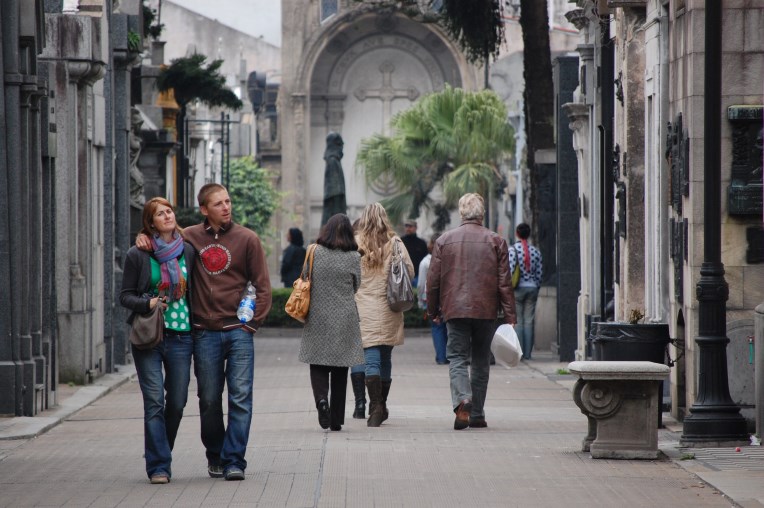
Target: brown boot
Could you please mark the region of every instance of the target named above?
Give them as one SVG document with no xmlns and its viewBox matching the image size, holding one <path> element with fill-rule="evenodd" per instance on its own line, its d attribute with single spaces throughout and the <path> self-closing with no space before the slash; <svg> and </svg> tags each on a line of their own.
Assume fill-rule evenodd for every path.
<svg viewBox="0 0 764 508">
<path fill-rule="evenodd" d="M 369 417 L 367 421 L 367 427 L 379 427 L 383 421 L 384 415 L 384 403 L 382 399 L 382 391 L 380 377 L 378 376 L 368 376 L 365 380 L 370 402 Z"/>
<path fill-rule="evenodd" d="M 382 399 L 384 406 L 383 422 L 387 420 L 389 416 L 389 413 L 386 404 L 391 385 L 391 380 L 381 380 L 381 389 Z"/>
</svg>

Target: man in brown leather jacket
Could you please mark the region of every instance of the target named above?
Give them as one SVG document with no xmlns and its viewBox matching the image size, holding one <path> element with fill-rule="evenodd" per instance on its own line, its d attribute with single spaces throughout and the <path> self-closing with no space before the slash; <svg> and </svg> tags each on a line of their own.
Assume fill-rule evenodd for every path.
<svg viewBox="0 0 764 508">
<path fill-rule="evenodd" d="M 449 373 L 453 408 L 456 415 L 454 427 L 458 431 L 467 427 L 482 428 L 487 427 L 484 410 L 490 366 L 490 345 L 496 329 L 495 321 L 501 304 L 505 323 L 516 324 L 515 304 L 508 264 L 508 248 L 505 240 L 482 225 L 485 211 L 484 200 L 479 194 L 467 193 L 458 201 L 462 222 L 459 227 L 445 233 L 435 242 L 427 278 L 427 297 L 428 313 L 433 322 L 446 321 L 448 331 L 447 357 L 450 362 Z"/>
</svg>

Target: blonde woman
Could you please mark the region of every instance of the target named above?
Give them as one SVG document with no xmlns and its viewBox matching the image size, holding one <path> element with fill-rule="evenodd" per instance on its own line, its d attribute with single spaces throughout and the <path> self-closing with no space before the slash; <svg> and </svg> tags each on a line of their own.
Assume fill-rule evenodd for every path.
<svg viewBox="0 0 764 508">
<path fill-rule="evenodd" d="M 355 296 L 360 317 L 361 331 L 365 362 L 365 379 L 370 401 L 369 416 L 366 426 L 379 427 L 388 416 L 386 404 L 391 384 L 391 356 L 393 347 L 403 344 L 403 313 L 390 310 L 386 297 L 388 276 L 393 248 L 396 243 L 402 254 L 410 277 L 414 277 L 414 268 L 407 251 L 401 240 L 395 233 L 381 204 L 375 203 L 365 207 L 359 220 L 356 231 L 356 239 L 361 255 L 361 284 Z"/>
</svg>

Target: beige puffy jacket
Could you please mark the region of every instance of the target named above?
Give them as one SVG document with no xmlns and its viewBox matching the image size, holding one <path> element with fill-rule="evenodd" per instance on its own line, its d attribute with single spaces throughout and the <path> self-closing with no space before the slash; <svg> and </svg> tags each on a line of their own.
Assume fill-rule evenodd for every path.
<svg viewBox="0 0 764 508">
<path fill-rule="evenodd" d="M 387 301 L 387 281 L 392 253 L 393 240 L 398 242 L 410 277 L 414 277 L 414 268 L 407 251 L 399 237 L 395 235 L 385 247 L 384 270 L 371 273 L 363 268 L 362 263 L 361 284 L 355 296 L 359 314 L 363 348 L 382 345 L 397 346 L 403 344 L 404 338 L 403 313 L 390 310 Z"/>
</svg>

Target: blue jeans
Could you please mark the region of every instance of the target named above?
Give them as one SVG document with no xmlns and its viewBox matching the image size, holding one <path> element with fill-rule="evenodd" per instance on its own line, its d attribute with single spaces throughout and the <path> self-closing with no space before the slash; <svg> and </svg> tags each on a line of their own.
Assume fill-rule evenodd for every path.
<svg viewBox="0 0 764 508">
<path fill-rule="evenodd" d="M 359 364 L 352 367 L 351 366 L 350 373 L 352 374 L 361 373 L 365 373 L 365 364 Z"/>
<path fill-rule="evenodd" d="M 435 353 L 435 359 L 438 364 L 444 364 L 447 360 L 446 354 L 447 338 L 447 327 L 446 323 L 442 322 L 438 324 L 431 322 L 431 332 Z"/>
<path fill-rule="evenodd" d="M 367 378 L 370 376 L 379 376 L 381 380 L 391 380 L 391 372 L 392 368 L 391 361 L 391 354 L 394 346 L 382 345 L 369 347 L 364 349 L 365 366 L 365 374 Z"/>
<path fill-rule="evenodd" d="M 226 470 L 235 467 L 245 470 L 247 463 L 244 457 L 248 441 L 251 424 L 253 401 L 254 347 L 253 334 L 241 328 L 227 331 L 194 330 L 194 364 L 197 381 L 201 424 L 201 438 L 206 450 L 208 465 L 220 465 Z M 228 422 L 227 429 L 223 421 L 222 398 L 224 383 L 228 388 Z"/>
<path fill-rule="evenodd" d="M 539 292 L 539 287 L 517 287 L 514 291 L 516 306 L 517 325 L 515 327 L 518 338 L 523 351 L 523 358 L 530 359 L 534 343 L 534 324 L 536 304 Z"/>
<path fill-rule="evenodd" d="M 459 318 L 449 320 L 447 324 L 448 334 L 447 357 L 450 362 L 449 371 L 452 405 L 455 411 L 461 402 L 466 399 L 472 401 L 471 418 L 485 418 L 484 407 L 486 397 L 490 366 L 490 347 L 496 328 L 496 321 L 483 319 Z M 469 369 L 466 362 L 470 362 Z"/>
<path fill-rule="evenodd" d="M 193 344 L 190 334 L 175 335 L 166 333 L 161 343 L 149 350 L 139 350 L 132 346 L 132 353 L 143 398 L 144 408 L 144 436 L 146 469 L 148 477 L 162 473 L 171 476 L 172 451 L 187 400 Z"/>
</svg>

